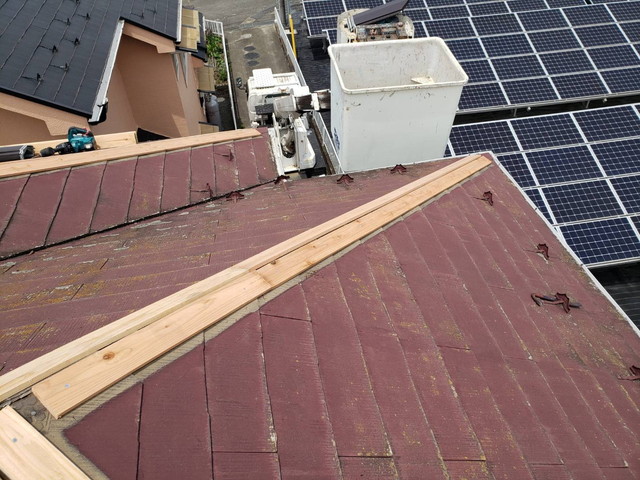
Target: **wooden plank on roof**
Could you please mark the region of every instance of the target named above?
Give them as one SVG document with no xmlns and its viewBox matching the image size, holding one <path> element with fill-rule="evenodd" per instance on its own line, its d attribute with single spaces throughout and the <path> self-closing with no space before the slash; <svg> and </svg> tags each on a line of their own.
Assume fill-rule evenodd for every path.
<svg viewBox="0 0 640 480">
<path fill-rule="evenodd" d="M 245 139 L 260 136 L 260 132 L 255 129 L 242 129 L 221 132 L 148 142 L 94 151 L 42 158 L 4 162 L 0 164 L 0 178 L 4 178 L 27 174 L 56 170 L 83 165 L 127 158 L 213 144 Z"/>
<path fill-rule="evenodd" d="M 99 135 L 94 136 L 96 144 L 99 149 L 105 149 L 137 144 L 137 135 L 135 131 L 128 132 L 123 132 L 111 134 Z M 43 149 L 49 147 L 55 148 L 54 147 L 66 141 L 66 139 L 60 139 L 50 140 L 39 142 L 32 142 L 28 144 L 33 146 L 36 153 L 38 153 Z"/>
<path fill-rule="evenodd" d="M 18 393 L 83 358 L 150 324 L 233 281 L 248 271 L 255 270 L 329 233 L 410 193 L 426 184 L 437 180 L 455 171 L 484 157 L 476 155 L 462 159 L 337 217 L 330 221 L 312 228 L 227 269 L 141 309 L 52 351 L 5 374 L 0 377 L 0 401 Z"/>
<path fill-rule="evenodd" d="M 89 478 L 31 425 L 14 410 L 10 407 L 6 407 L 0 411 L 0 473 L 10 480 L 36 479 L 49 480 L 88 480 Z"/>
<path fill-rule="evenodd" d="M 454 163 L 457 167 L 440 176 L 429 176 L 416 188 L 385 203 L 374 201 L 376 208 L 359 210 L 363 213 L 343 223 L 339 217 L 322 225 L 324 233 L 306 242 L 286 241 L 250 259 L 252 263 L 242 262 L 235 266 L 224 282 L 196 300 L 185 302 L 160 319 L 67 367 L 33 387 L 33 393 L 55 418 L 59 418 L 76 407 L 203 330 L 220 321 L 244 306 L 403 215 L 449 189 L 488 166 L 492 162 L 483 156 L 475 156 L 471 161 L 465 160 Z"/>
</svg>

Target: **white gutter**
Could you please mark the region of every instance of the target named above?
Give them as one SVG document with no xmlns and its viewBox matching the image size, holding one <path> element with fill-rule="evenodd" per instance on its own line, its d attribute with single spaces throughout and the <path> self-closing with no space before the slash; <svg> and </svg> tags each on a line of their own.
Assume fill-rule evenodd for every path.
<svg viewBox="0 0 640 480">
<path fill-rule="evenodd" d="M 104 106 L 107 102 L 107 94 L 118 51 L 124 26 L 124 20 L 120 19 L 117 24 L 105 68 L 93 108 L 92 115 L 88 122 L 97 123 L 99 120 Z"/>
</svg>

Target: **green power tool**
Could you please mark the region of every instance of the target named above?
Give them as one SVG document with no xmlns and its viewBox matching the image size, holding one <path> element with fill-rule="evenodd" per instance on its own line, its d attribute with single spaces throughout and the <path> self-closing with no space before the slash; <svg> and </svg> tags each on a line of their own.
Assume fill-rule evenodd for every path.
<svg viewBox="0 0 640 480">
<path fill-rule="evenodd" d="M 40 151 L 40 156 L 45 157 L 57 154 L 64 154 L 75 153 L 94 150 L 96 148 L 94 135 L 90 130 L 78 127 L 71 127 L 68 131 L 68 141 L 57 145 L 56 148 L 48 147 Z"/>
</svg>

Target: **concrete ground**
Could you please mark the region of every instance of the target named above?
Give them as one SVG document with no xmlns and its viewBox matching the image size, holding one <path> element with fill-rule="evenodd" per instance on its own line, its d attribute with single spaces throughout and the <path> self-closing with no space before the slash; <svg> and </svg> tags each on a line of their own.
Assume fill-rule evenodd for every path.
<svg viewBox="0 0 640 480">
<path fill-rule="evenodd" d="M 291 71 L 280 43 L 279 37 L 274 26 L 274 8 L 278 7 L 281 2 L 272 0 L 231 0 L 225 1 L 203 0 L 188 0 L 184 3 L 194 6 L 209 20 L 217 20 L 223 22 L 227 44 L 231 72 L 229 78 L 234 87 L 234 93 L 240 122 L 239 127 L 248 127 L 250 123 L 246 102 L 246 92 L 244 88 L 247 80 L 252 74 L 253 69 L 270 67 L 275 74 Z"/>
</svg>

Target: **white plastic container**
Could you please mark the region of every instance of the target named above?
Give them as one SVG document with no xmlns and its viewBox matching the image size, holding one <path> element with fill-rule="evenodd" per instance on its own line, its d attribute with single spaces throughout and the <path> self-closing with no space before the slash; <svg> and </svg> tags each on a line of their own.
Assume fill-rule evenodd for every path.
<svg viewBox="0 0 640 480">
<path fill-rule="evenodd" d="M 343 171 L 351 172 L 419 162 L 443 157 L 463 87 L 469 78 L 441 38 L 426 38 L 331 45 L 328 50 L 331 60 L 331 90 L 332 94 L 331 127 L 334 142 Z"/>
</svg>

